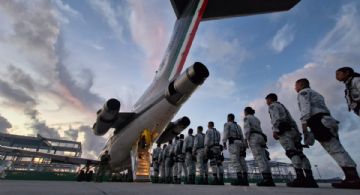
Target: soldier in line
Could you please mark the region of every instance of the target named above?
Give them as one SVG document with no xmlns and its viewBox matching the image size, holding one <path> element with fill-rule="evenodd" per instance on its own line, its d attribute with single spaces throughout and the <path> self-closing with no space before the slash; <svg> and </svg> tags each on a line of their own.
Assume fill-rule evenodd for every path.
<svg viewBox="0 0 360 195">
<path fill-rule="evenodd" d="M 266 96 L 266 102 L 269 107 L 269 112 L 273 129 L 273 135 L 274 139 L 279 141 L 281 145 L 285 150 L 287 157 L 291 160 L 296 172 L 296 179 L 291 182 L 287 183 L 287 186 L 292 187 L 312 187 L 317 188 L 318 186 L 315 180 L 314 180 L 310 162 L 303 152 L 303 147 L 301 143 L 302 138 L 296 123 L 287 109 L 284 105 L 278 102 L 278 98 L 276 94 L 271 93 Z"/>
<path fill-rule="evenodd" d="M 360 116 L 360 74 L 355 72 L 354 71 L 351 67 L 341 67 L 343 68 L 339 68 L 336 72 L 336 79 L 339 81 L 344 82 L 344 83 L 346 87 L 345 93 L 345 97 L 347 102 L 349 111 L 353 111 L 356 115 Z"/>
<path fill-rule="evenodd" d="M 246 107 L 244 111 L 245 116 L 244 119 L 244 126 L 245 136 L 249 144 L 251 150 L 253 154 L 254 158 L 257 163 L 263 178 L 264 179 L 256 184 L 259 186 L 275 186 L 273 181 L 270 167 L 269 162 L 268 152 L 266 150 L 267 146 L 266 145 L 267 139 L 266 135 L 262 131 L 260 121 L 257 117 L 254 116 L 255 112 L 251 107 Z"/>
<path fill-rule="evenodd" d="M 185 173 L 189 174 L 187 175 L 186 175 L 188 179 L 187 182 L 189 184 L 195 184 L 195 162 L 194 162 L 192 153 L 194 142 L 193 130 L 191 127 L 188 131 L 188 135 L 185 139 L 182 151 L 186 156 L 185 157 L 185 162 L 187 170 Z"/>
<path fill-rule="evenodd" d="M 153 183 L 158 183 L 159 181 L 159 168 L 160 164 L 159 162 L 159 158 L 161 155 L 162 150 L 161 148 L 161 144 L 158 143 L 156 148 L 153 150 L 152 157 L 152 164 L 154 172 L 154 176 L 153 174 L 154 179 Z"/>
<path fill-rule="evenodd" d="M 296 81 L 295 85 L 295 89 L 298 94 L 298 101 L 299 107 L 301 114 L 301 120 L 303 132 L 306 132 L 308 127 L 310 128 L 315 138 L 337 163 L 342 169 L 345 175 L 345 179 L 340 183 L 333 183 L 332 186 L 336 188 L 360 188 L 360 180 L 356 168 L 356 164 L 354 161 L 346 151 L 340 142 L 338 134 L 338 122 L 331 116 L 330 112 L 325 103 L 323 96 L 318 93 L 310 88 L 310 82 L 305 78 Z"/>
<path fill-rule="evenodd" d="M 174 137 L 174 138 L 171 150 L 171 157 L 173 160 L 172 168 L 173 178 L 173 182 L 174 184 L 177 180 L 178 166 L 178 161 L 176 157 L 176 147 L 179 140 L 179 136 L 178 136 Z"/>
<path fill-rule="evenodd" d="M 247 172 L 247 167 L 245 159 L 246 155 L 246 144 L 241 127 L 234 121 L 235 117 L 233 113 L 227 115 L 227 123 L 224 124 L 224 133 L 222 141 L 225 150 L 228 148 L 229 149 L 230 159 L 231 164 L 233 169 L 235 170 L 237 175 L 237 179 L 230 184 L 235 185 L 243 185 L 247 186 L 249 185 Z M 229 146 L 227 147 L 227 141 L 229 142 Z"/>
<path fill-rule="evenodd" d="M 110 170 L 110 166 L 109 161 L 110 163 L 111 158 L 108 151 L 107 150 L 104 152 L 105 153 L 101 155 L 100 160 L 100 164 L 98 169 L 98 173 L 97 173 L 95 181 L 98 182 L 102 182 L 103 180 L 103 178 L 106 173 L 106 172 Z"/>
<path fill-rule="evenodd" d="M 205 151 L 207 156 L 210 160 L 210 166 L 211 166 L 214 179 L 211 183 L 211 185 L 224 185 L 224 172 L 222 164 L 221 150 L 220 141 L 220 135 L 219 131 L 214 128 L 214 124 L 211 120 L 208 124 L 208 130 L 206 131 L 205 140 Z"/>
<path fill-rule="evenodd" d="M 176 184 L 181 184 L 182 172 L 182 170 L 184 170 L 184 174 L 186 178 L 185 177 L 185 181 L 187 181 L 187 168 L 185 165 L 185 153 L 183 152 L 184 140 L 184 135 L 182 134 L 180 134 L 179 139 L 177 142 L 175 152 L 177 164 L 177 170 L 178 172 L 173 174 L 177 174 L 176 180 L 173 182 Z"/>
<path fill-rule="evenodd" d="M 208 172 L 207 161 L 208 161 L 205 157 L 205 151 L 204 147 L 205 135 L 203 132 L 203 128 L 202 126 L 198 126 L 197 129 L 197 133 L 194 138 L 193 152 L 192 150 L 192 152 L 195 157 L 196 155 L 196 165 L 199 170 L 199 181 L 196 183 L 199 184 L 208 184 Z"/>
<path fill-rule="evenodd" d="M 167 147 L 163 150 L 165 150 L 165 176 L 166 178 L 165 183 L 172 183 L 173 169 L 173 165 L 174 163 L 172 153 L 172 140 L 169 140 L 168 143 Z"/>
<path fill-rule="evenodd" d="M 160 179 L 159 183 L 165 183 L 166 179 L 165 169 L 166 165 L 165 167 L 166 157 L 166 152 L 165 148 L 167 147 L 167 144 L 164 144 L 161 152 L 159 156 L 160 171 L 160 175 L 161 179 Z"/>
</svg>

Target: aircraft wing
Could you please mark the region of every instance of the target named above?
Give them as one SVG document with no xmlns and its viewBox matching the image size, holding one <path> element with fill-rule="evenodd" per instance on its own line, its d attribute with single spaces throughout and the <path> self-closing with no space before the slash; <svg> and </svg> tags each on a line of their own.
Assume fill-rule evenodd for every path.
<svg viewBox="0 0 360 195">
<path fill-rule="evenodd" d="M 208 0 L 208 2 L 202 20 L 210 20 L 226 18 L 230 17 L 243 16 L 255 14 L 268 13 L 272 12 L 285 11 L 290 9 L 296 5 L 300 0 Z M 176 15 L 178 19 L 185 9 L 189 1 L 193 0 L 171 0 L 172 5 Z"/>
<path fill-rule="evenodd" d="M 52 162 L 68 164 L 72 164 L 79 165 L 84 164 L 95 165 L 99 164 L 99 161 L 97 160 L 88 159 L 76 157 L 67 156 L 52 154 L 40 152 L 31 151 L 20 149 L 2 146 L 0 146 L 0 153 L 8 153 L 15 154 L 28 157 L 38 157 L 47 158 L 51 159 Z"/>
</svg>

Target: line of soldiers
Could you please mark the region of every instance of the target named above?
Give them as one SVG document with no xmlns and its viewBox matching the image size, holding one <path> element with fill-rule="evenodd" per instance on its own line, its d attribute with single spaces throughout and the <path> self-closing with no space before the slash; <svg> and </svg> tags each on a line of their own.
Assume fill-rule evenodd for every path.
<svg viewBox="0 0 360 195">
<path fill-rule="evenodd" d="M 186 177 L 185 183 L 195 184 L 195 155 L 197 167 L 200 171 L 198 184 L 208 184 L 208 178 L 207 163 L 209 159 L 214 179 L 211 184 L 223 185 L 224 172 L 222 165 L 223 160 L 222 149 L 229 150 L 230 158 L 230 164 L 237 174 L 237 178 L 230 184 L 249 186 L 246 162 L 246 148 L 250 149 L 257 163 L 263 179 L 256 184 L 260 186 L 275 186 L 272 176 L 269 161 L 269 153 L 266 146 L 267 138 L 261 128 L 260 120 L 255 115 L 255 110 L 248 106 L 244 110 L 244 135 L 240 126 L 236 123 L 234 114 L 228 114 L 221 145 L 219 131 L 215 129 L 213 121 L 208 123 L 208 129 L 204 136 L 202 126 L 198 127 L 196 136 L 192 136 L 193 130 L 189 128 L 188 135 L 183 142 L 184 135 L 180 135 L 179 139 L 164 145 L 162 151 L 159 144 L 153 153 L 153 161 L 155 182 L 159 182 L 158 176 L 160 172 L 164 182 L 169 183 L 181 183 L 181 174 L 183 169 Z M 313 177 L 310 161 L 303 152 L 303 148 L 314 145 L 316 139 L 342 169 L 346 179 L 339 183 L 333 183 L 332 186 L 336 188 L 360 188 L 360 180 L 356 168 L 356 164 L 340 143 L 338 132 L 338 121 L 334 119 L 326 105 L 322 95 L 310 88 L 310 82 L 305 78 L 296 81 L 295 89 L 298 94 L 297 99 L 301 117 L 302 132 L 304 136 L 304 146 L 301 142 L 303 137 L 295 121 L 285 106 L 279 102 L 276 94 L 270 93 L 265 98 L 267 103 L 272 124 L 273 138 L 278 141 L 284 149 L 287 157 L 291 160 L 296 172 L 296 179 L 286 184 L 290 187 L 303 187 L 318 188 L 317 184 Z M 360 105 L 360 75 L 348 66 L 336 70 L 336 79 L 346 84 L 345 96 L 350 110 L 359 115 Z"/>
</svg>

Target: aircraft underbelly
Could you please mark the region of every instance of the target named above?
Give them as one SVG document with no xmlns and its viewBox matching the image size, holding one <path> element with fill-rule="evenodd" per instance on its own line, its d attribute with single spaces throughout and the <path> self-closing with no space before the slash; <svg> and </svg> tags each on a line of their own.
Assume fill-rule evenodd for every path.
<svg viewBox="0 0 360 195">
<path fill-rule="evenodd" d="M 129 154 L 132 147 L 139 138 L 139 136 L 144 129 L 150 130 L 154 134 L 156 131 L 159 135 L 161 132 L 174 116 L 179 109 L 181 107 L 170 104 L 166 99 L 162 99 L 159 103 L 155 105 L 136 119 L 136 120 L 128 125 L 119 133 L 115 135 L 110 139 L 112 139 L 111 143 L 108 148 L 111 158 L 111 165 L 114 167 L 121 166 L 123 162 L 129 158 Z"/>
</svg>

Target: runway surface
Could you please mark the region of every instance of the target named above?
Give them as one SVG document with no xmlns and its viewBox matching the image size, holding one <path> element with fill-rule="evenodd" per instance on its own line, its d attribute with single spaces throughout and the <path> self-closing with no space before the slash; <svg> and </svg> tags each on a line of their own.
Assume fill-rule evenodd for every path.
<svg viewBox="0 0 360 195">
<path fill-rule="evenodd" d="M 277 184 L 277 187 L 258 187 L 253 184 L 248 187 L 241 187 L 228 185 L 222 186 L 181 185 L 167 184 L 135 183 L 104 183 L 82 182 L 47 181 L 22 181 L 0 180 L 0 195 L 21 195 L 25 194 L 48 195 L 76 195 L 80 194 L 85 195 L 93 195 L 98 194 L 103 195 L 128 194 L 135 195 L 139 194 L 154 195 L 174 195 L 179 194 L 183 195 L 190 194 L 198 195 L 202 194 L 211 195 L 231 195 L 229 194 L 264 195 L 270 194 L 279 195 L 284 195 L 293 194 L 298 195 L 302 194 L 311 195 L 345 195 L 360 194 L 360 190 L 348 190 L 331 188 L 330 184 L 320 184 L 320 188 L 316 189 L 302 188 L 289 188 L 282 184 Z"/>
</svg>

